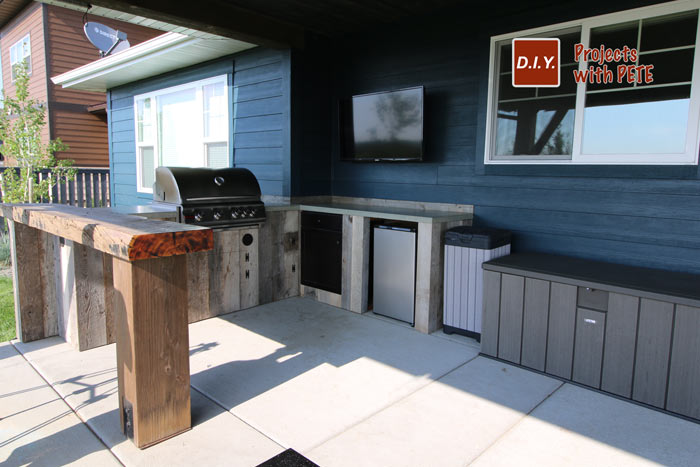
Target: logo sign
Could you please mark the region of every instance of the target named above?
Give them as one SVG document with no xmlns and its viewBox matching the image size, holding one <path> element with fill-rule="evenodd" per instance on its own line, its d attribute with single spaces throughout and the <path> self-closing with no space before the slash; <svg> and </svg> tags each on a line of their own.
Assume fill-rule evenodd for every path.
<svg viewBox="0 0 700 467">
<path fill-rule="evenodd" d="M 89 41 L 98 49 L 106 55 L 120 51 L 129 47 L 129 43 L 126 40 L 126 34 L 122 32 L 97 22 L 86 22 L 84 25 L 84 32 Z"/>
<path fill-rule="evenodd" d="M 512 87 L 558 87 L 560 83 L 560 39 L 532 38 L 512 39 Z"/>
</svg>

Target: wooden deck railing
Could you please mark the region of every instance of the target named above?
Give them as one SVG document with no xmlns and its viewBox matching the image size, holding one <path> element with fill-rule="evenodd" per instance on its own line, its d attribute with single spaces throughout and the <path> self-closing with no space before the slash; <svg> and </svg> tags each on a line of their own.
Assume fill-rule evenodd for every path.
<svg viewBox="0 0 700 467">
<path fill-rule="evenodd" d="M 64 204 L 82 207 L 109 207 L 111 203 L 109 176 L 109 169 L 87 168 L 77 168 L 77 173 L 75 179 L 67 182 L 63 179 L 53 186 L 49 199 L 41 199 L 45 203 Z M 45 179 L 50 175 L 49 169 L 40 171 L 39 176 L 40 181 Z M 0 170 L 0 180 L 5 171 L 11 169 L 18 170 L 17 168 L 11 167 L 2 167 Z M 0 191 L 0 202 L 2 202 L 2 194 Z"/>
</svg>

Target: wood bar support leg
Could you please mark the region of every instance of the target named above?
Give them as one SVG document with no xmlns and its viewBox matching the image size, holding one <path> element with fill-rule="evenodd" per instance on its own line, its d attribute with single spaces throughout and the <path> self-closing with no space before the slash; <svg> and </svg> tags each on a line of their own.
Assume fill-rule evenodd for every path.
<svg viewBox="0 0 700 467">
<path fill-rule="evenodd" d="M 139 448 L 144 448 L 190 429 L 191 425 L 187 292 L 186 254 L 131 262 L 115 258 L 113 262 L 115 327 L 116 331 L 120 413 L 123 430 Z"/>
<path fill-rule="evenodd" d="M 425 333 L 431 333 L 441 328 L 443 323 L 443 273 L 444 251 L 444 232 L 450 228 L 465 224 L 464 221 L 446 223 L 418 223 L 415 306 L 415 328 L 419 331 Z"/>
<path fill-rule="evenodd" d="M 56 335 L 58 331 L 58 321 L 56 291 L 56 279 L 55 258 L 58 241 L 57 237 L 19 223 L 8 221 L 8 225 L 10 236 L 15 305 L 16 331 L 17 338 L 22 342 L 28 342 Z"/>
</svg>

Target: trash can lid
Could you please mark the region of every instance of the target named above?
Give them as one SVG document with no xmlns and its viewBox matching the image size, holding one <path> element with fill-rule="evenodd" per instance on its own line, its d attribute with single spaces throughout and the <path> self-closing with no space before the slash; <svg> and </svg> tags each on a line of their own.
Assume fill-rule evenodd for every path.
<svg viewBox="0 0 700 467">
<path fill-rule="evenodd" d="M 511 243 L 511 232 L 506 230 L 480 227 L 466 226 L 460 226 L 449 229 L 445 233 L 445 244 L 469 248 L 489 250 Z"/>
</svg>

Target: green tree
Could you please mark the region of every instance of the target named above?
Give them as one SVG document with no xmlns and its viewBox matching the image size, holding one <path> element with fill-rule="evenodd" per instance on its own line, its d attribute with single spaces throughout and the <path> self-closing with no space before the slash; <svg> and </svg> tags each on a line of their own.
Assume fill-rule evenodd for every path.
<svg viewBox="0 0 700 467">
<path fill-rule="evenodd" d="M 13 159 L 18 169 L 9 168 L 4 172 L 0 185 L 3 201 L 7 203 L 36 202 L 48 197 L 52 187 L 58 180 L 73 180 L 76 172 L 72 160 L 56 160 L 54 152 L 67 150 L 68 146 L 59 139 L 52 140 L 45 144 L 41 141 L 41 132 L 46 123 L 46 109 L 44 103 L 30 97 L 28 87 L 30 78 L 23 63 L 15 69 L 16 76 L 15 83 L 15 97 L 8 97 L 3 89 L 3 107 L 0 111 L 0 139 L 2 143 L 0 150 L 5 157 Z M 38 174 L 43 169 L 50 169 L 50 175 L 42 181 L 38 181 Z"/>
</svg>

